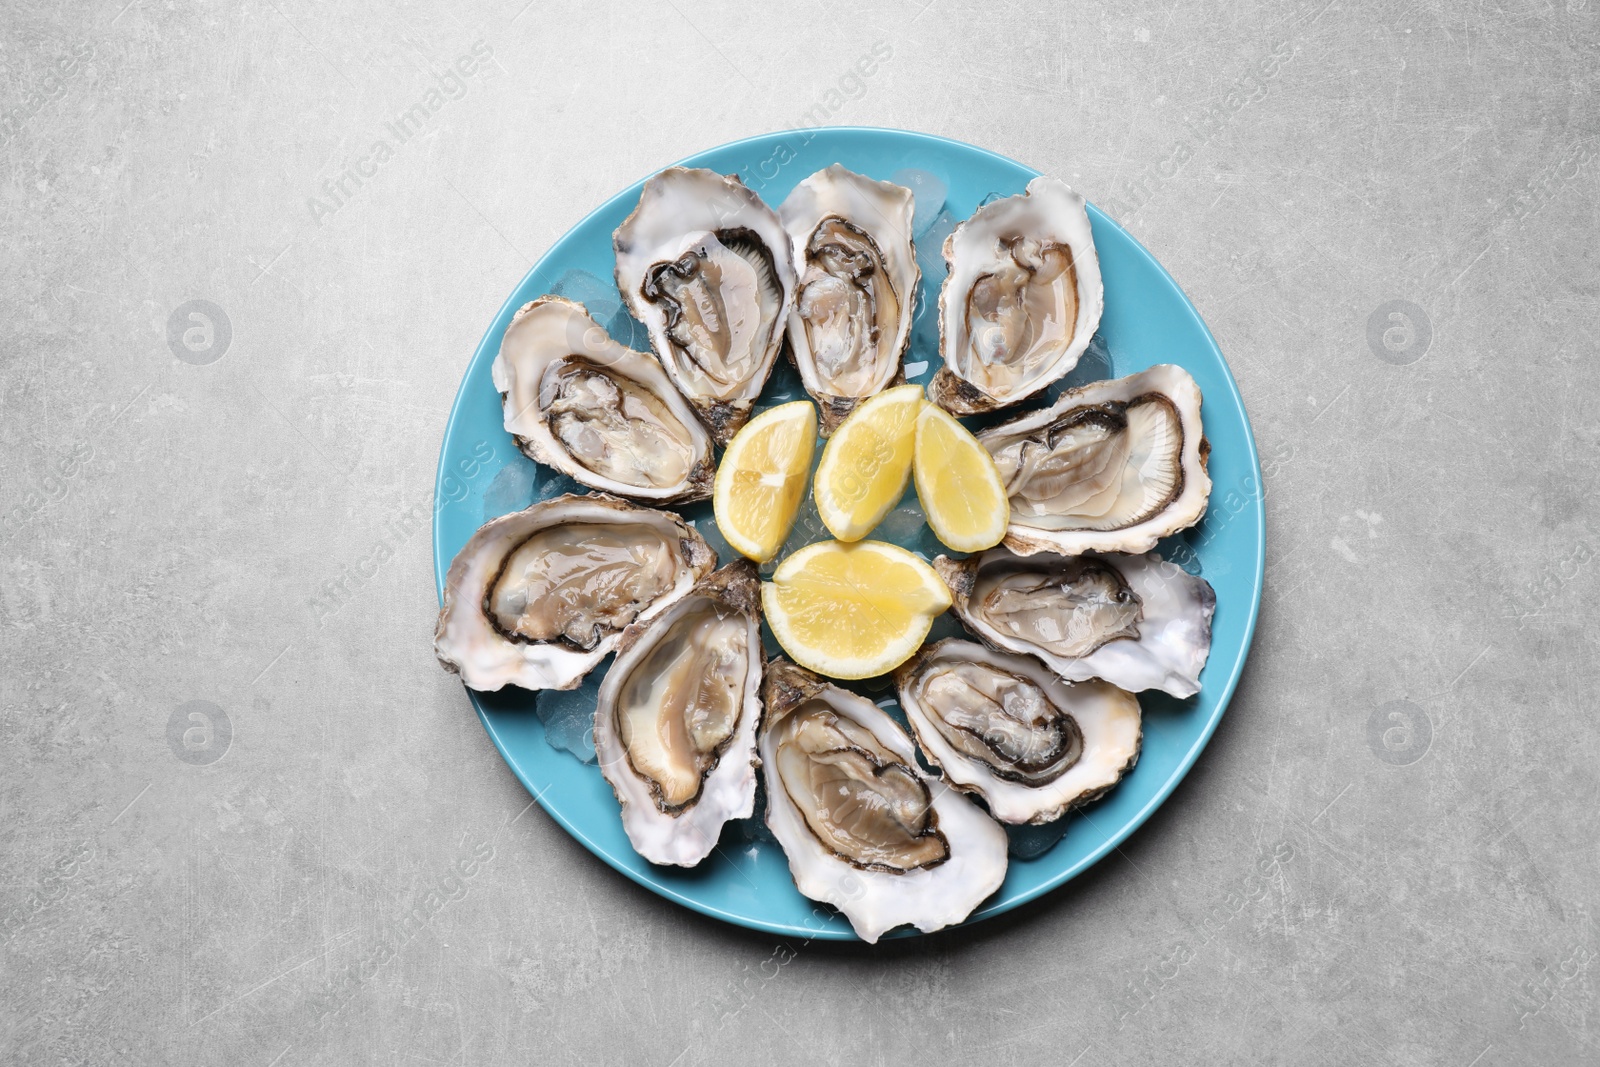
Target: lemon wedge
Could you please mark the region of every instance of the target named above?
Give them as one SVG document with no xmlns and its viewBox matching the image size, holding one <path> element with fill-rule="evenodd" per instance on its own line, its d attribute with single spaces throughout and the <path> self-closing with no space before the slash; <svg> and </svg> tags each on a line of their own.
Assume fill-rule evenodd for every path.
<svg viewBox="0 0 1600 1067">
<path fill-rule="evenodd" d="M 814 494 L 820 518 L 827 528 L 839 541 L 854 542 L 866 536 L 902 498 L 910 476 L 917 416 L 925 404 L 920 386 L 907 384 L 887 390 L 866 400 L 845 419 L 825 445 L 814 483 Z"/>
<path fill-rule="evenodd" d="M 868 540 L 851 544 L 828 540 L 807 546 L 780 563 L 761 591 L 764 616 L 780 646 L 797 664 L 837 679 L 864 679 L 891 671 L 916 652 L 929 631 L 933 619 L 951 606 L 949 589 L 930 566 L 912 553 L 888 543 Z"/>
<path fill-rule="evenodd" d="M 920 413 L 916 424 L 913 469 L 917 494 L 929 526 L 941 542 L 956 551 L 975 552 L 996 546 L 1003 538 L 1009 521 L 1009 504 L 1004 484 L 989 451 L 945 409 L 929 403 Z"/>
<path fill-rule="evenodd" d="M 771 559 L 781 548 L 792 527 L 804 495 L 816 441 L 817 419 L 815 408 L 806 400 L 780 405 L 758 415 L 741 428 L 728 445 L 717 470 L 713 490 L 713 503 L 716 525 L 730 546 L 741 554 L 760 563 Z"/>
</svg>

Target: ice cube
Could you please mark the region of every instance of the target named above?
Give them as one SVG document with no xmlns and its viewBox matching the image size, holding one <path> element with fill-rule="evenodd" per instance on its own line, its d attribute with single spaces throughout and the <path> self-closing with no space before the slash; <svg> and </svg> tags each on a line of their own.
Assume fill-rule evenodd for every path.
<svg viewBox="0 0 1600 1067">
<path fill-rule="evenodd" d="M 483 497 L 483 518 L 485 522 L 528 507 L 534 499 L 535 489 L 539 476 L 539 469 L 533 462 L 518 454 L 494 476 Z"/>
<path fill-rule="evenodd" d="M 589 491 L 586 487 L 566 475 L 540 466 L 538 470 L 543 477 L 537 488 L 535 499 L 539 501 L 545 501 L 568 493 L 581 494 Z"/>
<path fill-rule="evenodd" d="M 1089 383 L 1116 377 L 1112 358 L 1102 338 L 1097 333 L 1070 373 L 1050 386 L 1045 393 L 1047 401 L 1054 402 L 1066 390 L 1079 387 Z"/>
<path fill-rule="evenodd" d="M 544 725 L 546 741 L 555 749 L 569 753 L 586 763 L 596 763 L 593 725 L 600 683 L 611 662 L 609 656 L 602 664 L 591 671 L 577 688 L 569 691 L 545 690 L 537 694 L 536 713 Z"/>
<path fill-rule="evenodd" d="M 916 241 L 922 241 L 924 233 L 932 227 L 944 206 L 948 188 L 942 179 L 928 171 L 908 167 L 894 173 L 889 180 L 911 190 L 914 197 L 913 235 Z"/>
<path fill-rule="evenodd" d="M 551 293 L 584 305 L 591 317 L 603 325 L 612 319 L 622 307 L 620 296 L 613 281 L 602 279 L 582 269 L 569 269 L 551 287 Z"/>
</svg>

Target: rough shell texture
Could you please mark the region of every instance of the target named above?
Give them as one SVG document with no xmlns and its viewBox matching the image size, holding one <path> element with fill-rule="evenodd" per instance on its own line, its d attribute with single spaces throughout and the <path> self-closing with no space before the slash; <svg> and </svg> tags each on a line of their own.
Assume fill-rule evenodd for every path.
<svg viewBox="0 0 1600 1067">
<path fill-rule="evenodd" d="M 604 494 L 568 494 L 492 520 L 479 529 L 458 552 L 447 574 L 444 601 L 436 623 L 435 652 L 444 669 L 459 674 L 468 688 L 491 692 L 512 684 L 530 690 L 575 688 L 585 675 L 621 643 L 621 631 L 601 639 L 593 649 L 575 648 L 558 641 L 538 642 L 513 641 L 502 635 L 486 617 L 485 598 L 497 578 L 508 554 L 543 529 L 569 522 L 608 524 L 649 524 L 676 542 L 685 565 L 672 587 L 641 612 L 638 619 L 647 620 L 684 595 L 715 566 L 715 555 L 698 532 L 674 514 L 638 506 Z"/>
<path fill-rule="evenodd" d="M 923 754 L 956 787 L 984 798 L 991 813 L 1002 822 L 1014 824 L 1043 824 L 1101 797 L 1137 763 L 1143 733 L 1138 698 L 1106 682 L 1064 683 L 1034 657 L 998 650 L 976 642 L 948 639 L 929 645 L 894 673 L 900 700 Z M 994 768 L 953 746 L 933 722 L 940 710 L 929 706 L 920 693 L 919 681 L 926 671 L 957 658 L 986 664 L 1035 684 L 1050 702 L 1073 717 L 1084 743 L 1079 759 L 1059 777 L 1038 786 L 1010 780 L 996 774 Z"/>
<path fill-rule="evenodd" d="M 910 189 L 890 182 L 877 181 L 835 164 L 802 179 L 777 211 L 791 239 L 797 282 L 796 301 L 788 319 L 788 349 L 808 393 L 818 402 L 825 438 L 865 398 L 904 380 L 901 360 L 910 340 L 916 294 L 921 276 L 913 244 L 914 197 Z M 809 285 L 821 279 L 824 289 L 837 283 L 814 258 L 811 243 L 820 225 L 829 220 L 842 220 L 870 242 L 874 274 L 885 278 L 894 298 L 892 311 L 875 304 L 879 315 L 868 325 L 874 337 L 853 336 L 858 345 L 872 347 L 876 355 L 858 375 L 861 380 L 848 390 L 840 388 L 817 358 L 806 322 L 805 295 Z"/>
<path fill-rule="evenodd" d="M 693 410 L 672 383 L 653 354 L 636 352 L 614 341 L 582 305 L 558 296 L 544 296 L 520 308 L 508 327 L 491 371 L 495 386 L 502 396 L 505 427 L 528 457 L 560 471 L 591 488 L 647 503 L 675 503 L 706 499 L 710 495 L 715 468 L 710 437 Z M 674 436 L 683 454 L 663 458 L 659 440 L 622 438 L 617 444 L 638 464 L 659 463 L 665 458 L 672 459 L 683 475 L 670 480 L 635 477 L 624 480 L 598 472 L 578 459 L 565 442 L 552 432 L 544 402 L 545 376 L 553 364 L 575 357 L 609 376 L 627 380 L 657 400 L 667 419 L 676 421 Z"/>
<path fill-rule="evenodd" d="M 1201 674 L 1209 654 L 1216 599 L 1211 584 L 1153 553 L 1139 555 L 1085 554 L 1083 558 L 1100 560 L 1117 570 L 1141 602 L 1138 637 L 1111 640 L 1084 657 L 1066 657 L 1000 632 L 987 620 L 973 598 L 979 571 L 1016 564 L 1046 568 L 1066 564 L 1067 558 L 1048 553 L 1020 558 L 1002 547 L 961 560 L 938 556 L 933 565 L 951 590 L 953 610 L 970 631 L 992 647 L 1037 656 L 1065 681 L 1081 681 L 1098 678 L 1133 693 L 1158 689 L 1182 699 L 1199 692 Z"/>
<path fill-rule="evenodd" d="M 1212 483 L 1206 468 L 1210 448 L 1203 431 L 1200 388 L 1189 373 L 1176 365 L 1162 364 L 1119 379 L 1095 382 L 1064 392 L 1054 404 L 979 432 L 978 439 L 992 453 L 997 453 L 1012 441 L 1046 432 L 1087 411 L 1114 409 L 1137 398 L 1155 395 L 1166 398 L 1177 413 L 1180 431 L 1178 463 L 1180 474 L 1174 495 L 1160 510 L 1131 525 L 1116 529 L 1049 529 L 1031 519 L 1014 501 L 1004 544 L 1019 556 L 1048 551 L 1067 555 L 1090 551 L 1140 553 L 1152 550 L 1160 539 L 1196 524 L 1206 512 Z"/>
<path fill-rule="evenodd" d="M 762 709 L 760 692 L 764 660 L 759 624 L 759 584 L 754 564 L 742 560 L 716 571 L 649 622 L 631 625 L 623 632 L 618 653 L 600 689 L 595 716 L 595 745 L 601 771 L 618 799 L 624 827 L 635 850 L 654 864 L 695 866 L 714 850 L 724 824 L 729 820 L 749 817 L 753 813 L 757 770 L 756 740 Z M 673 813 L 663 811 L 633 767 L 623 747 L 616 727 L 617 701 L 624 682 L 681 618 L 705 604 L 745 621 L 746 669 L 740 692 L 741 710 L 735 731 L 719 751 L 715 765 L 703 776 L 700 794 L 690 806 Z"/>
<path fill-rule="evenodd" d="M 972 802 L 940 780 L 923 777 L 916 763 L 913 743 L 900 727 L 874 704 L 782 659 L 768 665 L 764 690 L 766 717 L 761 733 L 760 752 L 768 799 L 767 823 L 786 852 L 797 887 L 808 897 L 831 904 L 846 915 L 859 937 L 870 943 L 897 926 L 911 924 L 926 933 L 962 921 L 1003 882 L 1007 865 L 1007 837 L 999 825 Z M 950 857 L 937 866 L 901 873 L 859 869 L 823 848 L 775 775 L 774 736 L 785 717 L 814 698 L 825 701 L 833 711 L 870 731 L 880 742 L 927 783 L 939 829 L 950 843 Z"/>
<path fill-rule="evenodd" d="M 976 414 L 1014 404 L 1040 391 L 1072 370 L 1098 330 L 1104 302 L 1100 270 L 1084 199 L 1064 183 L 1054 178 L 1038 177 L 1030 181 L 1024 193 L 983 204 L 946 239 L 943 254 L 949 270 L 940 295 L 940 324 L 942 367 L 928 386 L 929 399 L 957 415 Z M 1076 317 L 1070 337 L 1049 347 L 1038 371 L 1004 392 L 990 392 L 960 370 L 969 340 L 965 321 L 969 297 L 975 285 L 992 271 L 997 246 L 1015 235 L 1064 245 L 1071 251 L 1076 280 Z"/>
<path fill-rule="evenodd" d="M 784 326 L 794 299 L 795 275 L 788 237 L 775 212 L 735 176 L 722 176 L 710 170 L 672 167 L 647 180 L 637 207 L 613 234 L 616 284 L 631 313 L 646 326 L 658 356 L 679 389 L 700 414 L 719 445 L 724 445 L 749 417 L 784 339 Z M 653 270 L 680 260 L 710 238 L 733 231 L 759 242 L 769 256 L 776 301 L 771 310 L 771 329 L 759 342 L 749 372 L 726 388 L 712 392 L 695 379 L 695 370 L 669 337 L 668 313 L 662 304 L 647 297 L 644 290 Z"/>
</svg>

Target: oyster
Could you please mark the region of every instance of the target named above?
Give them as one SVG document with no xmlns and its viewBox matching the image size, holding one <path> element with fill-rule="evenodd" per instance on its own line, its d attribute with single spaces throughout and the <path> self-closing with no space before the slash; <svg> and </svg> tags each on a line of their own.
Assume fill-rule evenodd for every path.
<svg viewBox="0 0 1600 1067">
<path fill-rule="evenodd" d="M 593 736 L 601 770 L 619 800 L 623 825 L 635 850 L 652 863 L 693 866 L 713 851 L 726 820 L 747 817 L 753 812 L 756 780 L 756 734 L 761 712 L 762 651 L 758 611 L 759 585 L 754 564 L 741 560 L 710 575 L 648 622 L 628 627 L 599 691 Z"/>
<path fill-rule="evenodd" d="M 901 377 L 901 358 L 909 342 L 914 299 L 920 275 L 912 243 L 913 192 L 899 185 L 874 180 L 835 164 L 802 180 L 777 210 L 791 241 L 797 281 L 794 305 L 786 324 L 790 348 L 804 386 L 821 407 L 823 436 L 828 436 L 861 399 L 875 394 Z"/>
<path fill-rule="evenodd" d="M 647 181 L 636 209 L 613 234 L 616 283 L 632 314 L 644 323 L 667 373 L 710 428 L 718 444 L 725 444 L 746 420 L 773 366 L 792 303 L 795 280 L 788 237 L 774 212 L 736 178 L 708 170 L 671 167 Z"/>
<path fill-rule="evenodd" d="M 941 354 L 945 364 L 928 385 L 929 398 L 957 415 L 975 414 L 1011 404 L 1034 394 L 1068 373 L 1077 363 L 1099 325 L 1103 306 L 1103 285 L 1084 199 L 1060 180 L 1040 176 L 1030 181 L 1024 193 L 984 204 L 946 239 L 943 254 L 949 269 L 940 297 Z"/>
<path fill-rule="evenodd" d="M 1159 539 L 1195 524 L 1205 514 L 1211 485 L 1206 469 L 1209 446 L 1203 434 L 1200 389 L 1191 376 L 1179 366 L 1165 364 L 1116 380 L 1095 382 L 1066 392 L 1052 405 L 977 434 L 995 460 L 1011 504 L 1005 545 L 1020 554 L 1046 550 L 1071 555 L 1082 551 L 1143 552 L 1153 548 Z"/>
<path fill-rule="evenodd" d="M 576 688 L 583 676 L 616 648 L 625 626 L 654 616 L 682 597 L 715 566 L 715 555 L 698 532 L 670 513 L 639 507 L 609 496 L 568 494 L 489 521 L 470 538 L 451 563 L 436 628 L 435 649 L 441 664 L 474 690 L 495 691 L 509 684 L 532 690 Z"/>
<path fill-rule="evenodd" d="M 1137 697 L 1106 682 L 1063 683 L 1033 657 L 992 649 L 973 642 L 949 638 L 929 646 L 895 672 L 900 701 L 923 752 L 955 787 L 982 796 L 994 817 L 1011 824 L 1048 822 L 1108 791 L 1137 761 L 1141 738 L 1141 714 Z"/>
<path fill-rule="evenodd" d="M 714 469 L 710 436 L 652 355 L 633 351 L 613 340 L 582 305 L 558 296 L 544 296 L 520 308 L 508 327 L 491 371 L 495 387 L 503 396 L 504 424 L 524 453 L 590 487 L 647 502 L 666 503 L 705 499 L 710 495 Z"/>
<path fill-rule="evenodd" d="M 1002 547 L 958 561 L 940 555 L 933 565 L 951 589 L 953 609 L 966 626 L 993 647 L 1036 656 L 1067 682 L 1098 678 L 1133 693 L 1157 688 L 1182 699 L 1199 691 L 1199 676 L 1209 654 L 1215 595 L 1209 584 L 1156 555 L 1086 554 L 1070 558 L 1046 552 L 1020 558 Z"/>
<path fill-rule="evenodd" d="M 907 923 L 927 932 L 961 921 L 1003 882 L 1007 864 L 1007 838 L 1000 826 L 962 794 L 919 770 L 910 738 L 873 702 L 833 685 L 785 660 L 768 665 L 764 687 L 766 717 L 758 742 L 768 799 L 767 822 L 789 859 L 791 872 L 801 893 L 839 908 L 863 940 L 874 943 L 884 932 Z"/>
</svg>

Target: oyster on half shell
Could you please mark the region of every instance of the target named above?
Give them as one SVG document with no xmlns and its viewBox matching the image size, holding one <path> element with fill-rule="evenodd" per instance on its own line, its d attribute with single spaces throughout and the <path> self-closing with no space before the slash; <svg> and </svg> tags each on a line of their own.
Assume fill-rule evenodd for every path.
<svg viewBox="0 0 1600 1067">
<path fill-rule="evenodd" d="M 747 419 L 777 356 L 793 299 L 795 276 L 788 237 L 775 213 L 737 178 L 702 169 L 671 167 L 646 181 L 637 208 L 613 234 L 616 283 L 630 311 L 645 325 L 666 372 L 710 428 L 717 444 L 725 444 Z"/>
<path fill-rule="evenodd" d="M 1054 404 L 985 430 L 976 436 L 994 458 L 1011 503 L 1005 545 L 1017 553 L 1103 551 L 1136 553 L 1150 550 L 1159 539 L 1197 523 L 1205 513 L 1212 483 L 1206 469 L 1209 446 L 1203 434 L 1200 389 L 1188 372 L 1175 365 L 1163 364 L 1120 379 L 1096 382 L 1063 393 Z"/>
<path fill-rule="evenodd" d="M 605 496 L 568 494 L 492 520 L 479 529 L 457 554 L 446 576 L 446 590 L 436 626 L 435 649 L 441 664 L 474 690 L 493 691 L 512 684 L 530 690 L 575 688 L 586 674 L 616 647 L 626 626 L 652 617 L 683 596 L 715 566 L 715 555 L 699 533 L 675 515 Z"/>
<path fill-rule="evenodd" d="M 558 296 L 544 296 L 520 308 L 508 327 L 491 371 L 495 387 L 503 394 L 504 424 L 526 455 L 596 489 L 651 503 L 687 502 L 709 497 L 714 473 L 711 438 L 653 355 L 634 351 L 613 340 L 582 305 Z"/>
<path fill-rule="evenodd" d="M 1107 682 L 1064 683 L 1035 658 L 949 638 L 928 646 L 894 673 L 900 700 L 923 752 L 957 788 L 982 796 L 994 817 L 1011 824 L 1048 822 L 1108 791 L 1137 761 L 1141 738 L 1141 713 L 1137 697 Z"/>
<path fill-rule="evenodd" d="M 1098 678 L 1133 693 L 1157 688 L 1182 699 L 1199 691 L 1199 676 L 1209 655 L 1215 595 L 1210 584 L 1156 555 L 1086 554 L 1069 557 L 1046 553 L 1020 557 L 1002 547 L 957 561 L 940 555 L 933 565 L 951 590 L 953 610 L 968 628 L 991 646 L 1038 657 L 1064 680 L 1077 682 Z"/>
<path fill-rule="evenodd" d="M 1024 193 L 983 204 L 947 238 L 942 252 L 949 270 L 940 294 L 941 369 L 928 385 L 929 398 L 958 416 L 974 414 L 1009 405 L 1035 394 L 1072 370 L 1098 328 L 1103 308 L 1103 285 L 1084 199 L 1060 180 L 1041 176 L 1030 181 Z"/>
<path fill-rule="evenodd" d="M 909 188 L 874 180 L 834 164 L 803 179 L 777 210 L 791 241 L 798 286 L 787 326 L 790 351 L 807 392 L 816 399 L 821 410 L 823 436 L 827 436 L 859 402 L 901 379 L 901 359 L 910 339 L 914 298 L 921 277 L 912 242 L 914 198 Z"/>
<path fill-rule="evenodd" d="M 1002 884 L 1007 866 L 1007 838 L 1001 827 L 963 794 L 919 770 L 911 740 L 887 714 L 865 698 L 828 683 L 804 669 L 782 660 L 769 664 L 763 689 L 766 715 L 758 743 L 768 800 L 767 823 L 788 856 L 791 872 L 801 893 L 839 908 L 862 939 L 873 943 L 887 930 L 909 923 L 926 932 L 959 922 Z"/>
<path fill-rule="evenodd" d="M 741 560 L 713 573 L 648 622 L 628 627 L 599 691 L 593 737 L 601 771 L 619 800 L 623 825 L 635 850 L 652 863 L 693 867 L 711 853 L 727 820 L 747 817 L 753 812 L 756 780 L 756 736 L 761 714 L 762 650 L 758 616 L 759 585 L 754 564 Z"/>
</svg>

